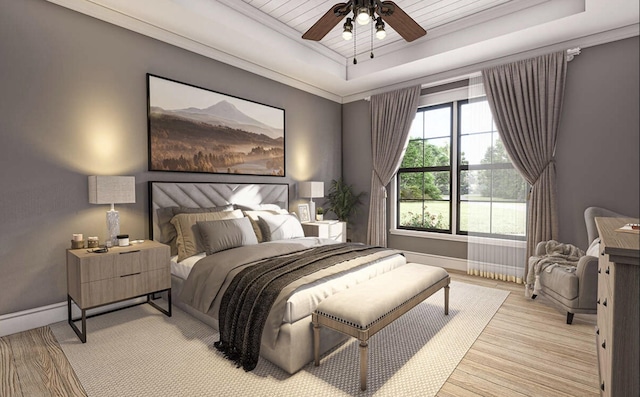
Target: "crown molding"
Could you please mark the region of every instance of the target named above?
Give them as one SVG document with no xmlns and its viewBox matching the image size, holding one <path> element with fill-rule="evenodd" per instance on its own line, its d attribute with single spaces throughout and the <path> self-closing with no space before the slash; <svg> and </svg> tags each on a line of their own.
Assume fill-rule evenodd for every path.
<svg viewBox="0 0 640 397">
<path fill-rule="evenodd" d="M 342 104 L 365 99 L 377 94 L 416 85 L 420 85 L 424 88 L 442 84 L 467 78 L 483 69 L 490 67 L 534 57 L 551 52 L 565 50 L 571 48 L 579 47 L 583 50 L 587 48 L 633 37 L 640 35 L 640 24 L 634 24 L 619 28 L 558 43 L 552 45 L 540 47 L 503 57 L 496 58 L 450 70 L 425 76 L 399 83 L 342 97 Z"/>
<path fill-rule="evenodd" d="M 141 20 L 132 17 L 98 3 L 88 0 L 46 0 L 52 3 L 70 9 L 109 23 L 161 41 L 235 67 L 267 78 L 341 104 L 342 97 L 336 94 L 265 67 L 245 60 L 228 53 L 219 50 L 199 41 L 175 33 Z"/>
</svg>

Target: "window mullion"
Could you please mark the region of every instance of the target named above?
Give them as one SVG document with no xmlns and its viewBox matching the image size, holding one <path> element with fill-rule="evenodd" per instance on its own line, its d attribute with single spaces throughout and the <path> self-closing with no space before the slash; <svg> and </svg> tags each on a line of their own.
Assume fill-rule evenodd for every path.
<svg viewBox="0 0 640 397">
<path fill-rule="evenodd" d="M 450 175 L 451 185 L 450 190 L 451 226 L 450 224 L 452 236 L 458 234 L 459 213 L 458 209 L 459 205 L 458 200 L 459 196 L 458 192 L 459 188 L 458 184 L 459 174 L 458 168 L 459 156 L 458 150 L 459 146 L 458 137 L 459 137 L 458 128 L 458 102 L 454 100 L 452 108 L 451 139 L 451 144 L 450 167 L 451 165 Z"/>
</svg>

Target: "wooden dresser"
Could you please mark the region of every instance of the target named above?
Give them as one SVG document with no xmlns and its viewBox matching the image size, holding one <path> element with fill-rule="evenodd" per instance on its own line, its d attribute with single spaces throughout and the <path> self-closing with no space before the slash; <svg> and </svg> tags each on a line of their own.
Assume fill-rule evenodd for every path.
<svg viewBox="0 0 640 397">
<path fill-rule="evenodd" d="M 165 314 L 171 317 L 171 301 L 170 250 L 169 246 L 153 241 L 144 242 L 126 247 L 112 247 L 105 253 L 98 253 L 85 249 L 72 249 L 67 251 L 67 258 L 68 322 L 83 343 L 86 342 L 86 318 L 91 317 L 86 315 L 87 310 L 93 308 L 146 295 L 147 302 Z M 151 301 L 151 293 L 167 291 L 168 299 L 168 309 L 163 309 Z M 72 318 L 71 305 L 73 301 L 81 310 L 82 332 L 76 327 Z"/>
<path fill-rule="evenodd" d="M 595 218 L 600 238 L 600 253 L 598 269 L 598 297 L 596 334 L 601 396 L 640 396 L 640 234 L 615 231 L 627 223 L 638 223 L 638 219 L 618 218 Z"/>
</svg>

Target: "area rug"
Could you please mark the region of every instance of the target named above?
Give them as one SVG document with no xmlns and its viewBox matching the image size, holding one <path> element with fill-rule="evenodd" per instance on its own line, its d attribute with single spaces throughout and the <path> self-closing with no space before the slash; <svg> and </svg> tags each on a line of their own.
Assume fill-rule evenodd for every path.
<svg viewBox="0 0 640 397">
<path fill-rule="evenodd" d="M 51 324 L 51 329 L 89 396 L 339 396 L 357 395 L 366 396 L 432 396 L 436 394 L 509 294 L 505 291 L 452 281 L 450 291 L 450 308 L 448 317 L 443 314 L 444 294 L 441 290 L 371 338 L 369 342 L 369 371 L 367 392 L 359 390 L 359 363 L 358 342 L 353 338 L 321 359 L 321 366 L 315 367 L 311 363 L 291 376 L 262 358 L 253 372 L 246 372 L 224 358 L 212 345 L 219 338 L 216 331 L 175 307 L 172 318 L 166 317 L 148 305 L 142 305 L 87 319 L 88 343 L 82 344 L 66 322 Z"/>
</svg>

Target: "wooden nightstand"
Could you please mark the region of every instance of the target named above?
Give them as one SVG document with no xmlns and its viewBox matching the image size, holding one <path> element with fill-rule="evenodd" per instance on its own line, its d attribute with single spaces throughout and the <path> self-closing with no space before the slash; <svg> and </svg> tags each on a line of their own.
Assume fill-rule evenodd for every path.
<svg viewBox="0 0 640 397">
<path fill-rule="evenodd" d="M 304 233 L 306 237 L 312 236 L 332 239 L 341 242 L 346 242 L 347 240 L 346 222 L 332 221 L 321 221 L 315 222 L 302 223 Z"/>
<path fill-rule="evenodd" d="M 86 311 L 93 308 L 146 295 L 148 303 L 166 315 L 171 317 L 171 296 L 170 251 L 169 246 L 153 241 L 144 242 L 126 247 L 111 247 L 107 253 L 95 253 L 85 249 L 67 250 L 68 323 L 84 344 L 86 341 Z M 155 304 L 151 299 L 151 294 L 167 291 L 168 308 L 166 310 Z M 80 319 L 72 319 L 71 308 L 72 301 L 78 306 L 82 314 Z M 74 322 L 82 320 L 82 332 L 78 329 Z"/>
</svg>

